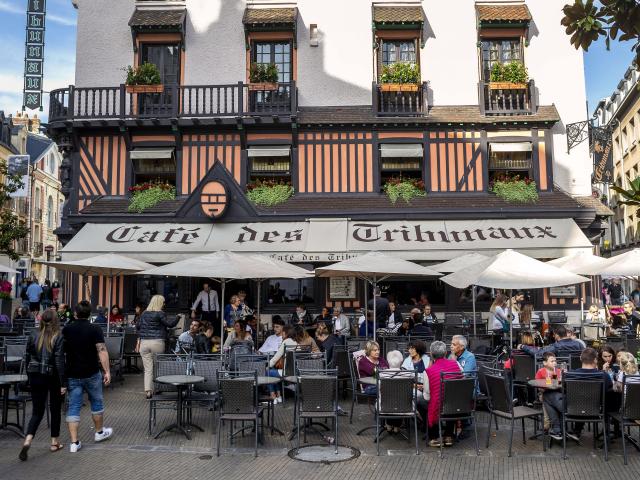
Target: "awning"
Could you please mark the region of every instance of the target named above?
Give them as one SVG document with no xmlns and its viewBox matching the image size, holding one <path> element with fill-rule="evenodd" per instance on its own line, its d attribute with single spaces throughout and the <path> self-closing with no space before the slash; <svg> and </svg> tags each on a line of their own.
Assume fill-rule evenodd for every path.
<svg viewBox="0 0 640 480">
<path fill-rule="evenodd" d="M 296 22 L 297 14 L 297 8 L 293 7 L 294 8 L 246 8 L 243 17 L 243 24 L 248 27 L 264 25 L 289 25 L 293 26 Z"/>
<path fill-rule="evenodd" d="M 284 145 L 273 145 L 271 146 L 253 146 L 249 147 L 247 151 L 248 157 L 290 157 L 290 146 Z"/>
<path fill-rule="evenodd" d="M 383 158 L 423 158 L 423 148 L 422 144 L 381 144 L 380 149 L 380 156 Z"/>
<path fill-rule="evenodd" d="M 173 157 L 174 149 L 170 148 L 171 149 L 135 149 L 130 152 L 130 157 L 132 160 L 139 159 L 169 159 Z"/>
<path fill-rule="evenodd" d="M 490 142 L 490 147 L 491 151 L 496 152 L 528 152 L 532 151 L 532 142 Z"/>
<path fill-rule="evenodd" d="M 529 23 L 532 19 L 531 14 L 526 4 L 512 5 L 501 5 L 491 4 L 481 5 L 477 4 L 476 8 L 478 20 L 481 24 L 504 23 Z"/>
<path fill-rule="evenodd" d="M 424 16 L 422 6 L 374 6 L 373 11 L 373 21 L 377 24 L 385 23 L 398 24 L 420 24 L 424 22 Z"/>
<path fill-rule="evenodd" d="M 564 256 L 579 251 L 591 252 L 591 243 L 572 219 L 510 219 L 431 221 L 353 221 L 345 219 L 310 220 L 298 222 L 257 223 L 103 224 L 86 224 L 61 251 L 65 261 L 111 252 L 120 253 L 152 263 L 165 263 L 221 250 L 251 253 L 265 253 L 289 262 L 336 262 L 374 250 L 416 261 L 443 261 L 471 252 L 493 255 L 507 248 L 512 248 L 535 258 L 549 259 Z"/>
<path fill-rule="evenodd" d="M 181 30 L 183 27 L 186 14 L 186 9 L 182 8 L 178 9 L 146 9 L 136 8 L 129 21 L 129 25 L 132 29 L 139 30 L 158 28 L 167 29 L 171 28 Z"/>
</svg>

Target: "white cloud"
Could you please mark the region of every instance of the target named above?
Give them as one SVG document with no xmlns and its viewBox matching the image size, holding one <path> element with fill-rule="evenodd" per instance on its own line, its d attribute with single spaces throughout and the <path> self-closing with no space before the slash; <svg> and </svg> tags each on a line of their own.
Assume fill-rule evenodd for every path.
<svg viewBox="0 0 640 480">
<path fill-rule="evenodd" d="M 17 14 L 26 14 L 26 9 L 22 9 L 17 5 L 13 3 L 11 3 L 5 0 L 0 0 L 0 11 Z"/>
<path fill-rule="evenodd" d="M 46 21 L 51 21 L 55 23 L 57 23 L 64 26 L 76 26 L 77 20 L 76 22 L 76 18 L 70 18 L 55 14 L 49 13 L 47 13 L 46 17 Z"/>
<path fill-rule="evenodd" d="M 50 21 L 58 24 L 64 26 L 76 26 L 77 22 L 75 16 L 66 16 L 53 13 L 49 10 L 46 15 L 46 21 Z M 6 0 L 0 0 L 0 11 L 13 14 L 20 15 L 24 15 L 26 20 L 26 9 L 20 8 L 17 4 L 10 2 Z"/>
</svg>

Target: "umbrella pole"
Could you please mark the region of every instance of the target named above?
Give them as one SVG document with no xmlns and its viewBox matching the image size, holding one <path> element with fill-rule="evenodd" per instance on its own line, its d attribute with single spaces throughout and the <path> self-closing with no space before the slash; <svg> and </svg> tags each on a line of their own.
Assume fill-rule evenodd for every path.
<svg viewBox="0 0 640 480">
<path fill-rule="evenodd" d="M 258 279 L 257 301 L 257 324 L 259 330 L 260 328 L 260 307 L 261 293 L 261 289 L 262 279 Z"/>
<path fill-rule="evenodd" d="M 512 296 L 512 291 L 510 288 L 509 293 L 508 312 L 507 317 L 509 321 L 510 332 L 510 336 L 509 351 L 510 351 L 513 345 L 513 325 L 512 306 L 512 302 L 513 294 Z"/>
<path fill-rule="evenodd" d="M 377 279 L 375 275 L 374 274 L 373 281 L 373 296 L 374 294 L 373 301 L 374 299 L 373 306 L 373 340 L 375 343 L 376 339 L 376 329 L 377 317 L 376 319 L 377 313 L 376 291 L 377 287 Z"/>
<path fill-rule="evenodd" d="M 110 320 L 112 297 L 112 289 L 113 283 L 112 278 L 110 275 L 108 278 L 108 286 L 109 284 L 108 291 L 108 302 L 107 323 L 107 337 L 111 336 L 110 335 Z"/>
<path fill-rule="evenodd" d="M 474 338 L 476 335 L 476 323 L 475 319 L 476 315 L 476 291 L 475 293 L 476 288 L 475 285 L 472 285 L 472 303 L 473 307 L 472 316 L 473 328 L 473 332 Z"/>
<path fill-rule="evenodd" d="M 365 337 L 368 337 L 367 319 L 368 315 L 368 281 L 365 279 L 363 279 L 364 287 L 364 296 L 365 300 L 364 303 L 365 307 L 364 311 L 365 321 Z M 358 327 L 359 329 L 359 324 Z"/>
<path fill-rule="evenodd" d="M 224 303 L 225 293 L 226 279 L 221 279 L 221 298 L 220 305 L 221 303 L 220 316 L 221 317 L 220 322 L 221 329 L 220 336 L 220 352 L 222 352 L 224 340 L 225 321 L 224 316 L 224 312 L 225 308 Z"/>
</svg>

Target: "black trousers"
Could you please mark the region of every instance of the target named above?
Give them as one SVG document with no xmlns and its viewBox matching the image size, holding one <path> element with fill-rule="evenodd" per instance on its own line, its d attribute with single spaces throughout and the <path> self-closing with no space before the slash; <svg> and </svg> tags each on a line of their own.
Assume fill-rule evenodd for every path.
<svg viewBox="0 0 640 480">
<path fill-rule="evenodd" d="M 63 397 L 60 393 L 61 386 L 57 375 L 45 375 L 37 373 L 29 373 L 29 379 L 32 396 L 32 414 L 27 431 L 27 435 L 35 435 L 39 425 L 45 413 L 47 406 L 47 394 L 49 397 L 51 420 L 50 426 L 51 430 L 51 437 L 57 437 L 60 435 L 61 415 L 61 410 Z"/>
<path fill-rule="evenodd" d="M 214 336 L 220 336 L 221 332 L 220 331 L 220 323 L 217 319 L 217 315 L 215 311 L 208 312 L 202 311 L 201 314 L 201 320 L 208 322 L 212 325 L 214 332 Z M 185 331 L 188 330 L 188 325 L 185 325 Z"/>
</svg>

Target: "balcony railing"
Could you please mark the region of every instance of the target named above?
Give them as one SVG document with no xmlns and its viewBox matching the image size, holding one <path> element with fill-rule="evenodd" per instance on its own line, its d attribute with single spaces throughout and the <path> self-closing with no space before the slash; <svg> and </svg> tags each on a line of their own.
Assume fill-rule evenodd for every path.
<svg viewBox="0 0 640 480">
<path fill-rule="evenodd" d="M 488 83 L 483 82 L 479 83 L 479 104 L 482 115 L 526 115 L 536 113 L 537 109 L 534 80 L 530 80 L 524 87 L 517 87 L 517 84 L 511 84 L 505 83 L 504 85 Z M 502 86 L 506 88 L 497 88 Z"/>
<path fill-rule="evenodd" d="M 28 254 L 28 240 L 25 238 L 21 238 L 15 241 L 15 249 L 16 253 L 20 255 L 24 255 Z"/>
<path fill-rule="evenodd" d="M 411 91 L 409 85 L 400 85 L 398 90 L 389 90 L 389 84 L 378 84 L 374 82 L 372 88 L 372 101 L 374 113 L 378 116 L 422 116 L 428 114 L 427 89 L 427 82 L 418 85 L 416 90 Z"/>
<path fill-rule="evenodd" d="M 297 93 L 295 82 L 277 83 L 275 89 L 237 82 L 237 84 L 219 85 L 165 85 L 162 93 L 128 93 L 125 84 L 113 87 L 70 87 L 51 91 L 50 97 L 49 121 L 71 120 L 110 119 L 179 118 L 194 118 L 287 115 L 295 114 L 297 110 Z"/>
</svg>

